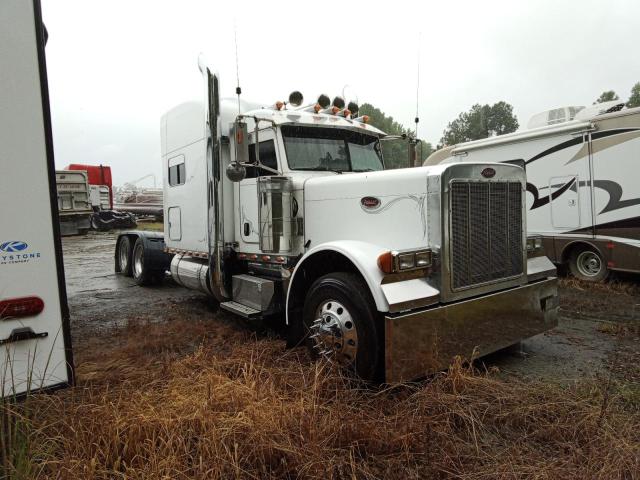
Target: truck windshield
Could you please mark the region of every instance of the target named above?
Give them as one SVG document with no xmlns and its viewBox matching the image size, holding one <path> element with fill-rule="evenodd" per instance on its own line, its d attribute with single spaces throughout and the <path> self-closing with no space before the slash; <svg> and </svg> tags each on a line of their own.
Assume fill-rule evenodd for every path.
<svg viewBox="0 0 640 480">
<path fill-rule="evenodd" d="M 282 129 L 289 168 L 293 170 L 311 170 L 315 171 L 360 172 L 384 170 L 378 138 L 374 136 L 336 128 L 308 127 L 285 125 Z"/>
</svg>

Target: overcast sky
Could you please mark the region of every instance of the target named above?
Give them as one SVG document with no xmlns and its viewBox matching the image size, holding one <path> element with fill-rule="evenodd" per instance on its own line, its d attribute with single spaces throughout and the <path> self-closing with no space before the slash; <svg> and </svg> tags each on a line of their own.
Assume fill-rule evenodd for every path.
<svg viewBox="0 0 640 480">
<path fill-rule="evenodd" d="M 621 1 L 434 1 L 410 2 L 394 1 L 250 2 L 126 0 L 42 0 L 44 20 L 49 32 L 47 56 L 56 163 L 61 168 L 70 163 L 111 164 L 116 185 L 153 173 L 160 176 L 159 118 L 163 112 L 182 101 L 202 96 L 201 77 L 197 67 L 198 52 L 204 52 L 220 74 L 223 96 L 232 96 L 236 85 L 234 20 L 237 28 L 240 81 L 245 99 L 271 103 L 286 98 L 291 90 L 298 89 L 310 100 L 322 92 L 335 96 L 348 84 L 361 103 L 370 102 L 407 127 L 412 125 L 415 116 L 418 46 L 420 51 L 419 136 L 436 144 L 448 122 L 475 103 L 492 103 L 502 100 L 511 103 L 522 126 L 532 114 L 555 107 L 591 104 L 603 90 L 613 89 L 626 101 L 633 83 L 640 81 L 640 1 Z"/>
</svg>

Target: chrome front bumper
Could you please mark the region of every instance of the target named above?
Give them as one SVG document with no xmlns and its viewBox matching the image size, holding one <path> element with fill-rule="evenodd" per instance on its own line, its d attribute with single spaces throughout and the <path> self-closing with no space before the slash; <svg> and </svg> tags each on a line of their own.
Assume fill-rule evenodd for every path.
<svg viewBox="0 0 640 480">
<path fill-rule="evenodd" d="M 548 278 L 523 286 L 446 305 L 398 315 L 386 315 L 385 320 L 385 376 L 388 383 L 415 379 L 445 369 L 456 355 L 469 359 L 472 355 L 483 356 L 553 328 L 557 325 L 558 298 L 557 289 L 557 278 Z"/>
</svg>

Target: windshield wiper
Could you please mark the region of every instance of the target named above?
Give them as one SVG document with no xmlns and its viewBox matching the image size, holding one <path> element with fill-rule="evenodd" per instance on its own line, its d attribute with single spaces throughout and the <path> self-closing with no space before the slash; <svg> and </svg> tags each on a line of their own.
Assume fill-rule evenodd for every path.
<svg viewBox="0 0 640 480">
<path fill-rule="evenodd" d="M 365 172 L 369 172 L 378 171 L 376 170 L 371 168 L 367 168 L 365 169 L 353 170 L 353 172 L 359 172 L 357 173 Z"/>
</svg>

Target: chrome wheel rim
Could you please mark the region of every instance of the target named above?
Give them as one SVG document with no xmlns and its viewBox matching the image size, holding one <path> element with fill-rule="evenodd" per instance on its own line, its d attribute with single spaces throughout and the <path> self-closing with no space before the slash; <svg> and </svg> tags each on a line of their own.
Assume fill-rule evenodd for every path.
<svg viewBox="0 0 640 480">
<path fill-rule="evenodd" d="M 134 250 L 133 259 L 133 269 L 135 277 L 138 278 L 142 275 L 143 269 L 143 250 L 141 246 L 139 246 Z"/>
<path fill-rule="evenodd" d="M 319 305 L 316 311 L 315 319 L 310 328 L 314 350 L 320 355 L 330 360 L 336 361 L 342 364 L 351 364 L 355 360 L 357 353 L 358 341 L 356 327 L 350 312 L 340 302 L 333 300 L 326 300 Z"/>
<path fill-rule="evenodd" d="M 130 247 L 128 242 L 123 240 L 120 245 L 119 253 L 119 257 L 120 267 L 121 271 L 126 271 L 128 267 L 129 257 L 129 251 Z"/>
<path fill-rule="evenodd" d="M 577 267 L 580 273 L 585 276 L 592 277 L 597 276 L 601 272 L 602 268 L 602 262 L 599 256 L 595 252 L 589 251 L 583 251 L 578 255 L 577 262 Z"/>
</svg>

